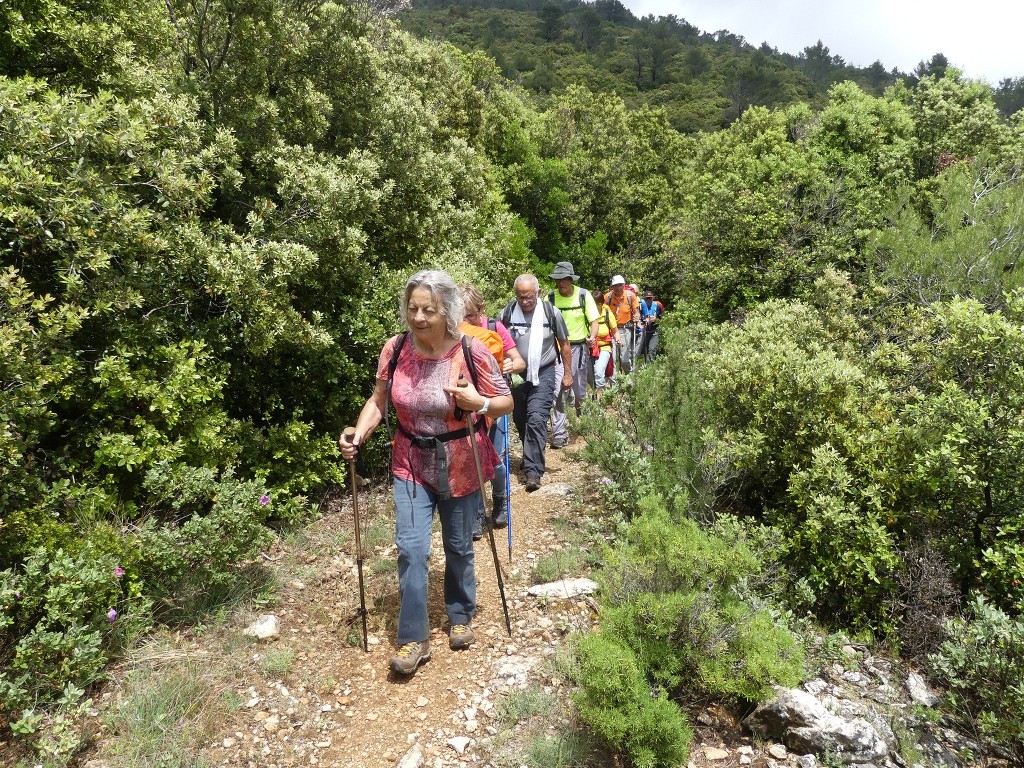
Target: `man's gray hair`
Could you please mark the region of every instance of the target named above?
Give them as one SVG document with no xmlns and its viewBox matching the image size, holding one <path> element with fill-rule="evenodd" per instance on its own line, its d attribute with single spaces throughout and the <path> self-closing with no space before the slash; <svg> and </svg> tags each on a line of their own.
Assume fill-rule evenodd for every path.
<svg viewBox="0 0 1024 768">
<path fill-rule="evenodd" d="M 540 289 L 540 284 L 538 279 L 533 273 L 524 273 L 517 277 L 514 282 L 514 287 L 523 284 L 529 284 L 539 295 Z"/>
<path fill-rule="evenodd" d="M 429 291 L 437 303 L 439 311 L 445 316 L 448 335 L 457 338 L 461 335 L 458 328 L 465 316 L 465 305 L 461 290 L 448 273 L 442 270 L 422 270 L 412 275 L 406 283 L 400 303 L 401 321 L 404 328 L 409 329 L 408 314 L 408 306 L 411 293 L 418 288 L 423 288 Z"/>
</svg>

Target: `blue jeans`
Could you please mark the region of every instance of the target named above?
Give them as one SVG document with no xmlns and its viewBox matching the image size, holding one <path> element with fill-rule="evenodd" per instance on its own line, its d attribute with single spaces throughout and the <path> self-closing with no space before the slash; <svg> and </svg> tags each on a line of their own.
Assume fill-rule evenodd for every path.
<svg viewBox="0 0 1024 768">
<path fill-rule="evenodd" d="M 506 485 L 505 448 L 507 420 L 504 416 L 496 420 L 491 426 L 488 434 L 500 461 L 495 467 L 494 476 L 491 481 L 492 491 L 492 500 L 495 504 L 494 513 L 494 518 L 497 523 L 506 519 L 505 511 Z M 484 513 L 485 500 L 482 495 L 478 509 L 476 531 L 481 530 Z"/>
<path fill-rule="evenodd" d="M 399 644 L 429 640 L 430 631 L 428 613 L 428 567 L 434 510 L 438 511 L 441 523 L 442 539 L 445 556 L 444 596 L 448 619 L 452 625 L 470 623 L 476 611 L 476 585 L 472 532 L 474 519 L 480 498 L 479 490 L 466 496 L 440 500 L 428 488 L 395 477 L 393 492 L 396 509 L 396 529 L 395 542 L 398 549 L 398 573 L 401 598 L 397 638 Z"/>
</svg>

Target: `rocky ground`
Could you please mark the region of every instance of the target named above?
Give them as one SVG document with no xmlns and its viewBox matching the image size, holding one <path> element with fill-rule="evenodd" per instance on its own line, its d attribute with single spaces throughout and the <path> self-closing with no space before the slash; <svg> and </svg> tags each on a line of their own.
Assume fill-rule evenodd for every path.
<svg viewBox="0 0 1024 768">
<path fill-rule="evenodd" d="M 437 531 L 431 584 L 432 658 L 411 677 L 394 676 L 387 668 L 394 651 L 398 595 L 388 489 L 365 488 L 360 495 L 369 622 L 368 653 L 362 649 L 351 502 L 340 496 L 313 526 L 278 543 L 265 557 L 280 586 L 275 601 L 231 616 L 219 626 L 179 633 L 158 654 L 137 653 L 100 697 L 100 710 L 111 710 L 134 665 L 187 658 L 203 665 L 230 656 L 214 683 L 233 704 L 207 732 L 188 765 L 264 768 L 319 765 L 334 768 L 515 768 L 539 765 L 527 753 L 530 740 L 562 733 L 571 719 L 568 686 L 558 671 L 568 634 L 591 629 L 597 622 L 596 603 L 587 593 L 566 597 L 530 594 L 548 564 L 575 548 L 574 570 L 563 578 L 589 576 L 578 554 L 582 524 L 597 504 L 593 494 L 597 479 L 578 458 L 580 437 L 567 450 L 549 451 L 549 471 L 540 491 L 527 495 L 519 477 L 513 480 L 512 556 L 509 560 L 506 530 L 495 531 L 511 621 L 511 638 L 506 631 L 488 538 L 477 543 L 478 604 L 476 645 L 465 651 L 449 650 L 441 590 L 442 561 Z M 781 738 L 753 737 L 729 711 L 712 708 L 691 712 L 696 732 L 688 768 L 739 766 L 814 768 L 823 758 L 786 749 Z M 913 705 L 896 669 L 850 645 L 809 684 L 816 694 L 840 701 L 880 700 L 879 695 L 908 712 Z M 103 727 L 80 764 L 90 768 L 111 768 L 122 765 L 107 746 L 112 725 Z M 510 703 L 531 690 L 552 704 L 539 710 L 515 709 Z M 261 615 L 275 617 L 273 636 L 262 639 L 250 636 Z M 593 754 L 584 763 L 593 766 L 622 765 L 618 758 Z M 920 765 L 959 765 L 955 758 L 931 760 L 922 749 Z M 585 764 L 562 754 L 545 764 L 553 767 Z M 909 765 L 900 757 L 891 755 L 877 765 Z"/>
<path fill-rule="evenodd" d="M 498 710 L 510 693 L 533 687 L 557 696 L 563 684 L 551 664 L 570 632 L 591 628 L 597 604 L 586 594 L 564 599 L 529 595 L 537 561 L 566 547 L 563 524 L 582 508 L 582 496 L 572 490 L 584 483 L 585 470 L 571 458 L 574 447 L 549 453 L 549 468 L 542 490 L 527 495 L 519 477 L 513 479 L 512 557 L 510 562 L 506 529 L 495 531 L 513 634 L 507 634 L 488 538 L 476 542 L 479 611 L 474 624 L 477 641 L 468 651 L 450 651 L 441 590 L 443 560 L 437 527 L 431 573 L 432 658 L 411 677 L 395 676 L 387 667 L 394 652 L 398 596 L 390 498 L 385 489 L 364 488 L 360 501 L 365 557 L 364 572 L 369 613 L 368 653 L 363 651 L 357 611 L 359 592 L 352 542 L 353 516 L 349 498 L 339 498 L 312 527 L 277 544 L 266 556 L 282 585 L 276 602 L 231 618 L 223 629 L 178 635 L 178 655 L 236 654 L 234 679 L 225 683 L 238 706 L 200 752 L 207 765 L 254 767 L 313 765 L 368 768 L 402 765 L 447 766 L 514 765 L 515 736 L 499 723 Z M 262 640 L 243 634 L 262 614 L 277 617 L 275 636 Z M 92 768 L 118 764 L 105 756 L 102 741 L 83 762 Z M 115 684 L 103 695 L 107 709 L 118 692 Z"/>
</svg>

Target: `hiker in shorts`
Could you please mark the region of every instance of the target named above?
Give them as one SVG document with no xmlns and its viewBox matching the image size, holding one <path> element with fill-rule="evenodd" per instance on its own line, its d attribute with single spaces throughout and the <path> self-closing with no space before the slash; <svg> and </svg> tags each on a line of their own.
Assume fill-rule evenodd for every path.
<svg viewBox="0 0 1024 768">
<path fill-rule="evenodd" d="M 515 297 L 501 312 L 500 319 L 507 326 L 526 365 L 521 381 L 512 391 L 514 404 L 513 421 L 523 444 L 523 470 L 526 477 L 526 490 L 531 493 L 539 488 L 545 469 L 545 455 L 548 417 L 555 398 L 556 388 L 572 387 L 571 354 L 566 327 L 561 314 L 549 303 L 541 299 L 539 282 L 533 274 L 522 274 L 514 282 Z"/>
<path fill-rule="evenodd" d="M 617 361 L 616 366 L 621 375 L 630 373 L 633 367 L 633 358 L 636 345 L 636 330 L 640 321 L 639 308 L 639 299 L 634 291 L 627 286 L 622 275 L 614 275 L 611 280 L 611 287 L 605 297 L 606 303 L 615 315 L 616 322 L 618 329 Z"/>
<path fill-rule="evenodd" d="M 466 649 L 475 639 L 471 623 L 476 610 L 476 584 L 472 530 L 481 495 L 466 418 L 474 418 L 482 427 L 484 414 L 495 418 L 512 412 L 512 395 L 493 355 L 484 344 L 458 331 L 465 312 L 461 291 L 446 271 L 428 270 L 415 273 L 408 280 L 400 300 L 401 318 L 408 332 L 389 338 L 379 356 L 375 388 L 359 414 L 351 441 L 340 440 L 342 457 L 350 461 L 387 414 L 389 401 L 394 407 L 397 428 L 392 443 L 393 498 L 395 503 L 400 601 L 397 634 L 398 651 L 390 662 L 391 671 L 408 676 L 431 657 L 428 609 L 428 568 L 434 512 L 439 515 L 445 564 L 444 599 L 450 627 L 449 644 L 452 650 Z M 498 458 L 483 428 L 473 433 L 486 480 L 491 477 Z"/>
<path fill-rule="evenodd" d="M 473 284 L 464 284 L 461 288 L 466 309 L 464 325 L 468 324 L 494 335 L 500 345 L 500 351 L 495 356 L 507 382 L 513 374 L 521 374 L 526 368 L 526 364 L 517 349 L 516 344 L 505 325 L 500 320 L 488 318 L 485 312 L 485 298 Z M 492 522 L 495 528 L 505 528 L 508 523 L 507 509 L 505 452 L 507 419 L 496 419 L 491 425 L 488 433 L 499 459 L 492 482 Z M 482 499 L 474 526 L 473 538 L 476 542 L 482 538 L 486 500 Z M 492 344 L 485 341 L 489 349 Z"/>
<path fill-rule="evenodd" d="M 598 314 L 596 304 L 590 292 L 574 284 L 579 278 L 570 262 L 565 261 L 557 263 L 549 277 L 556 282 L 557 289 L 549 293 L 549 301 L 563 314 L 571 349 L 572 389 L 562 388 L 556 396 L 552 421 L 552 448 L 558 448 L 566 446 L 569 440 L 567 404 L 571 397 L 578 417 L 581 413 L 583 402 L 586 396 L 588 383 L 593 385 L 593 372 L 591 348 L 598 334 Z"/>
</svg>

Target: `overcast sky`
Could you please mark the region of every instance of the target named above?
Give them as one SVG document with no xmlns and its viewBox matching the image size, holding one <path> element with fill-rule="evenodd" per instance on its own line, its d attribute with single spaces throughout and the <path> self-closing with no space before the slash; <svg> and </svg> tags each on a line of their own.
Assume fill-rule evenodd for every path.
<svg viewBox="0 0 1024 768">
<path fill-rule="evenodd" d="M 880 59 L 887 71 L 895 67 L 907 73 L 940 51 L 969 77 L 986 80 L 995 87 L 1003 77 L 1024 77 L 1024 0 L 976 0 L 969 2 L 946 0 L 620 0 L 637 16 L 674 14 L 706 32 L 728 29 L 756 47 L 765 41 L 782 52 L 797 54 L 820 39 L 833 55 L 841 56 L 849 64 L 865 67 Z"/>
</svg>

